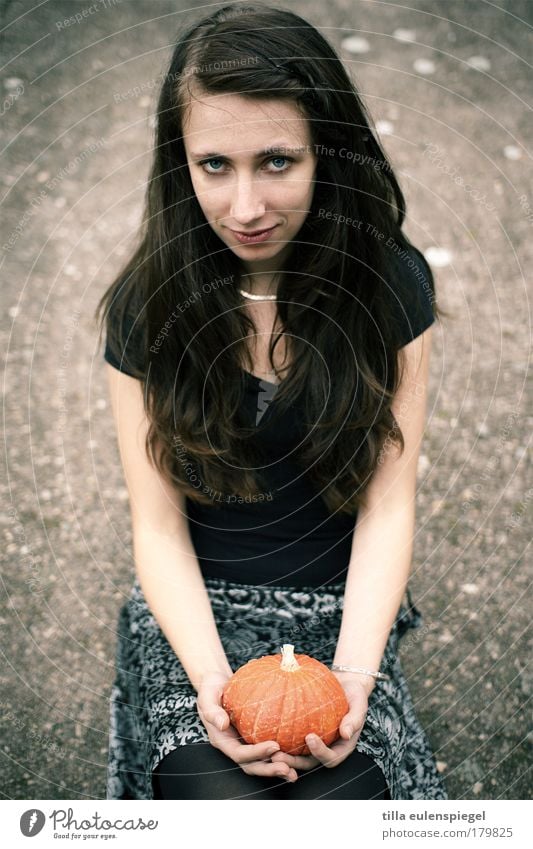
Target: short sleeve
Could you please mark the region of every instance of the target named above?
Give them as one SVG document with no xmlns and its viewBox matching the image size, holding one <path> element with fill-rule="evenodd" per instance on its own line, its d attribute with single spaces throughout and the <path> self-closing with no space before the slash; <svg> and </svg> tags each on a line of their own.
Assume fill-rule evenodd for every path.
<svg viewBox="0 0 533 849">
<path fill-rule="evenodd" d="M 431 272 L 422 254 L 414 248 L 397 253 L 396 260 L 398 271 L 395 280 L 391 281 L 392 297 L 396 324 L 400 340 L 399 348 L 404 346 L 419 336 L 434 323 L 435 319 L 433 308 L 434 292 L 431 282 Z"/>
<path fill-rule="evenodd" d="M 130 376 L 139 377 L 134 371 L 143 371 L 144 367 L 142 352 L 142 329 L 140 323 L 140 317 L 125 311 L 120 328 L 119 324 L 117 304 L 115 299 L 110 306 L 108 320 L 104 356 L 104 360 L 120 371 Z M 112 332 L 118 349 L 115 353 L 111 347 L 109 339 L 110 331 Z"/>
</svg>

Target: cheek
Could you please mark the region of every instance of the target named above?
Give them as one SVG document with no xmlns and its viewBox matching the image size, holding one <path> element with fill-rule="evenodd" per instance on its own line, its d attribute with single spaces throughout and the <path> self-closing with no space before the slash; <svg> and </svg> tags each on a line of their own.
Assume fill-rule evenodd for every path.
<svg viewBox="0 0 533 849">
<path fill-rule="evenodd" d="M 215 213 L 223 208 L 225 204 L 225 195 L 224 191 L 218 190 L 214 190 L 212 186 L 207 185 L 201 180 L 192 180 L 193 188 L 200 206 L 205 216 L 210 220 L 214 217 Z"/>
<path fill-rule="evenodd" d="M 280 202 L 280 206 L 287 210 L 288 217 L 296 221 L 305 218 L 311 206 L 314 188 L 314 183 L 295 182 L 288 185 L 283 197 Z"/>
<path fill-rule="evenodd" d="M 306 168 L 300 170 L 294 180 L 286 183 L 284 187 L 288 202 L 286 207 L 296 210 L 308 210 L 311 205 L 315 187 L 315 183 L 314 179 L 316 172 L 316 167 L 307 166 Z"/>
</svg>

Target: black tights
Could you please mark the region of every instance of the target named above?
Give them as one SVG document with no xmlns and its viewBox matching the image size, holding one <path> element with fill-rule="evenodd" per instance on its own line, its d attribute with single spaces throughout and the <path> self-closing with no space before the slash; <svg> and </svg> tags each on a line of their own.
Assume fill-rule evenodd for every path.
<svg viewBox="0 0 533 849">
<path fill-rule="evenodd" d="M 273 778 L 246 774 L 242 768 L 223 753 L 208 742 L 180 746 L 165 756 L 153 772 L 154 799 L 194 799 L 317 799 L 321 798 L 353 800 L 374 799 L 391 799 L 383 773 L 372 759 L 356 750 L 337 766 L 329 768 L 319 765 L 307 771 L 298 771 L 298 779 L 294 784 L 280 777 Z"/>
</svg>

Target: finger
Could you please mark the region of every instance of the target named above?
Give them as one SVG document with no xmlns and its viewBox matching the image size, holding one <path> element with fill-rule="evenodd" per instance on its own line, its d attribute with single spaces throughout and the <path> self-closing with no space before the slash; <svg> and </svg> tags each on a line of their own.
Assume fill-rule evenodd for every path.
<svg viewBox="0 0 533 849">
<path fill-rule="evenodd" d="M 286 764 L 281 763 L 277 764 L 258 761 L 246 764 L 241 767 L 246 774 L 256 775 L 273 778 L 282 778 L 294 782 L 299 778 L 295 769 L 293 769 Z"/>
<path fill-rule="evenodd" d="M 198 711 L 204 725 L 208 723 L 220 731 L 226 731 L 230 726 L 229 716 L 223 710 L 215 708 L 207 710 Z"/>
<path fill-rule="evenodd" d="M 340 725 L 339 732 L 342 738 L 347 740 L 351 738 L 355 733 L 360 732 L 365 722 L 367 713 L 367 709 L 361 709 L 361 705 L 358 704 L 352 705 L 350 710 L 343 718 Z"/>
<path fill-rule="evenodd" d="M 223 709 L 215 707 L 202 711 L 201 715 L 205 723 L 208 722 L 220 731 L 226 731 L 230 725 L 229 717 Z"/>
<path fill-rule="evenodd" d="M 243 744 L 237 736 L 233 737 L 226 734 L 221 733 L 215 740 L 217 746 L 229 757 L 237 763 L 241 765 L 252 763 L 255 761 L 263 761 L 268 760 L 279 750 L 279 746 L 274 740 L 256 744 Z"/>
<path fill-rule="evenodd" d="M 220 730 L 225 730 L 230 724 L 229 716 L 220 704 L 221 688 L 214 685 L 208 685 L 206 684 L 201 696 L 197 700 L 197 709 L 203 721 L 207 721 Z"/>
<path fill-rule="evenodd" d="M 331 767 L 336 765 L 346 758 L 349 753 L 355 749 L 356 741 L 353 737 L 350 741 L 342 740 L 337 740 L 332 749 L 325 745 L 321 738 L 315 735 L 307 735 L 306 742 L 312 754 L 316 758 L 326 767 Z"/>
<path fill-rule="evenodd" d="M 304 755 L 294 756 L 284 752 L 280 751 L 272 755 L 272 762 L 281 762 L 286 763 L 291 767 L 305 771 L 313 768 L 320 764 L 320 761 L 312 755 Z"/>
<path fill-rule="evenodd" d="M 359 737 L 364 722 L 359 717 L 351 718 L 348 716 L 341 725 L 339 730 L 342 740 L 346 741 L 350 741 Z"/>
</svg>

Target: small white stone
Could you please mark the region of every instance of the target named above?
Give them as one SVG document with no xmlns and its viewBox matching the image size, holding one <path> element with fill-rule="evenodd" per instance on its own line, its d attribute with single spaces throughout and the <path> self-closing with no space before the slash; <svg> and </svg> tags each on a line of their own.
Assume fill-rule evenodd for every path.
<svg viewBox="0 0 533 849">
<path fill-rule="evenodd" d="M 483 788 L 483 783 L 478 781 L 473 785 L 472 789 L 474 794 L 478 795 L 481 791 Z"/>
<path fill-rule="evenodd" d="M 436 68 L 435 64 L 431 59 L 420 58 L 415 60 L 413 64 L 413 69 L 418 73 L 425 75 L 431 74 L 435 72 Z"/>
<path fill-rule="evenodd" d="M 8 90 L 12 90 L 18 87 L 23 85 L 23 80 L 19 78 L 15 77 L 9 77 L 4 80 L 4 87 Z"/>
<path fill-rule="evenodd" d="M 42 499 L 45 500 L 50 500 L 52 496 L 51 490 L 47 489 L 43 489 L 40 494 Z"/>
<path fill-rule="evenodd" d="M 107 403 L 106 399 L 102 398 L 98 399 L 97 398 L 95 405 L 96 409 L 102 410 L 106 409 L 107 405 Z"/>
<path fill-rule="evenodd" d="M 479 424 L 477 434 L 482 438 L 484 438 L 489 435 L 489 429 L 486 423 L 484 422 L 483 422 Z"/>
<path fill-rule="evenodd" d="M 393 134 L 394 130 L 394 126 L 391 121 L 385 120 L 378 120 L 376 123 L 376 129 L 380 135 L 389 135 Z"/>
<path fill-rule="evenodd" d="M 436 761 L 436 765 L 438 773 L 443 773 L 447 768 L 449 763 L 441 761 Z"/>
<path fill-rule="evenodd" d="M 504 147 L 504 156 L 511 160 L 519 160 L 522 156 L 522 152 L 520 148 L 514 145 L 508 145 Z"/>
<path fill-rule="evenodd" d="M 426 250 L 424 252 L 424 256 L 430 265 L 437 267 L 444 267 L 450 265 L 453 257 L 452 253 L 448 249 L 436 246 L 431 246 Z"/>
<path fill-rule="evenodd" d="M 47 171 L 40 171 L 36 176 L 36 181 L 41 184 L 46 182 L 50 177 L 50 173 Z"/>
<path fill-rule="evenodd" d="M 467 61 L 466 59 L 466 64 L 470 67 L 477 70 L 486 71 L 490 70 L 491 65 L 490 60 L 483 56 L 476 55 L 471 57 Z"/>
<path fill-rule="evenodd" d="M 66 204 L 66 198 L 62 196 L 56 198 L 54 202 L 54 206 L 59 209 L 64 207 Z"/>
<path fill-rule="evenodd" d="M 117 492 L 117 497 L 119 501 L 127 501 L 129 498 L 129 494 L 127 489 L 125 488 L 120 488 Z"/>
<path fill-rule="evenodd" d="M 418 460 L 418 468 L 417 470 L 420 475 L 427 471 L 430 466 L 429 458 L 425 455 L 421 454 Z"/>
<path fill-rule="evenodd" d="M 96 440 L 89 440 L 87 444 L 87 447 L 92 450 L 93 449 L 97 448 L 98 444 Z"/>
<path fill-rule="evenodd" d="M 345 38 L 341 43 L 341 47 L 345 50 L 351 53 L 367 53 L 370 49 L 370 43 L 364 38 L 356 35 Z"/>
<path fill-rule="evenodd" d="M 470 583 L 466 583 L 461 585 L 461 589 L 467 594 L 471 595 L 475 595 L 479 594 L 479 588 L 474 584 Z"/>
<path fill-rule="evenodd" d="M 138 101 L 138 105 L 140 108 L 144 108 L 150 105 L 151 100 L 149 96 L 144 95 L 140 97 Z"/>
<path fill-rule="evenodd" d="M 14 318 L 18 316 L 20 309 L 17 305 L 13 307 L 9 308 L 8 313 L 9 317 Z"/>
<path fill-rule="evenodd" d="M 448 628 L 445 628 L 440 634 L 438 638 L 439 642 L 447 644 L 448 643 L 452 642 L 454 640 L 454 636 Z"/>
<path fill-rule="evenodd" d="M 402 28 L 397 28 L 393 33 L 393 37 L 397 40 L 405 42 L 416 41 L 416 33 L 414 30 Z"/>
<path fill-rule="evenodd" d="M 157 123 L 157 117 L 154 113 L 148 117 L 147 121 L 149 128 L 153 129 L 156 127 Z"/>
</svg>

